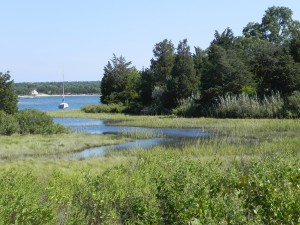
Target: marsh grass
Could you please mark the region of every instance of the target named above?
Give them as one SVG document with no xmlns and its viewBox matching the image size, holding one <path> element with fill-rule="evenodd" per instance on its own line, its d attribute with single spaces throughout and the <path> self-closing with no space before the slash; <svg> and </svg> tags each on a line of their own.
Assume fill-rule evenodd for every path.
<svg viewBox="0 0 300 225">
<path fill-rule="evenodd" d="M 299 162 L 300 154 L 300 120 L 258 119 L 247 119 L 243 120 L 199 118 L 188 119 L 167 117 L 146 117 L 121 115 L 93 114 L 97 119 L 112 119 L 116 123 L 124 125 L 167 127 L 196 127 L 213 132 L 212 137 L 198 138 L 192 142 L 188 140 L 180 146 L 165 147 L 161 146 L 150 149 L 128 149 L 120 151 L 108 151 L 104 157 L 94 157 L 86 159 L 30 157 L 25 160 L 19 148 L 27 145 L 36 149 L 52 146 L 51 141 L 57 141 L 56 148 L 64 148 L 69 151 L 81 144 L 86 145 L 92 142 L 96 144 L 103 143 L 105 137 L 107 142 L 123 141 L 122 136 L 72 134 L 52 136 L 20 137 L 0 137 L 2 154 L 4 145 L 9 148 L 13 155 L 21 154 L 17 160 L 3 160 L 0 165 L 0 204 L 5 207 L 0 207 L 0 224 L 203 224 L 298 224 L 300 212 L 300 166 Z M 80 112 L 70 112 L 64 111 L 53 115 L 84 117 Z M 150 134 L 129 134 L 138 137 Z M 68 143 L 63 146 L 65 138 Z"/>
<path fill-rule="evenodd" d="M 123 137 L 127 137 L 133 139 L 143 139 L 158 138 L 162 138 L 167 136 L 162 133 L 157 133 L 153 131 L 148 131 L 137 129 L 133 131 L 128 131 L 125 129 L 119 133 Z"/>
<path fill-rule="evenodd" d="M 77 152 L 87 148 L 97 147 L 99 146 L 116 144 L 128 141 L 130 139 L 116 135 L 102 135 L 79 133 L 70 133 L 72 134 L 49 135 L 22 135 L 4 136 L 0 136 L 0 140 L 1 144 L 0 149 L 0 158 L 3 159 L 11 159 L 9 160 L 21 159 L 25 157 L 30 157 L 34 158 L 44 156 L 59 155 L 63 155 L 68 153 Z"/>
</svg>

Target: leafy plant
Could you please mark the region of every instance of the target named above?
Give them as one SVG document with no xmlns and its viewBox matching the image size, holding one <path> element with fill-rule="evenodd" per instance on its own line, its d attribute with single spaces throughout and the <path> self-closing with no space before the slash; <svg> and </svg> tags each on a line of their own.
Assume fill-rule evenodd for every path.
<svg viewBox="0 0 300 225">
<path fill-rule="evenodd" d="M 0 135 L 11 135 L 19 131 L 19 125 L 16 119 L 13 115 L 6 114 L 5 112 L 0 110 Z"/>
<path fill-rule="evenodd" d="M 16 115 L 17 119 L 20 128 L 19 132 L 22 134 L 45 134 L 58 133 L 62 133 L 67 132 L 67 128 L 66 130 L 62 125 L 55 124 L 53 123 L 53 119 L 44 112 L 38 111 L 39 110 L 28 109 L 27 109 L 19 111 Z"/>
</svg>

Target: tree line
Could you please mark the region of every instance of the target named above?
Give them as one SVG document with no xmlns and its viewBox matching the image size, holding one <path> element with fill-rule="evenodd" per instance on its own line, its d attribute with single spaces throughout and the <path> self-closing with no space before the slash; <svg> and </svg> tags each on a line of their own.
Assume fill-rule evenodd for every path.
<svg viewBox="0 0 300 225">
<path fill-rule="evenodd" d="M 274 112 L 270 117 L 291 115 L 300 116 L 300 23 L 292 18 L 292 10 L 287 7 L 274 7 L 267 8 L 260 23 L 249 23 L 244 27 L 242 36 L 235 36 L 231 29 L 227 28 L 222 32 L 216 31 L 209 47 L 205 50 L 195 46 L 193 54 L 186 38 L 180 41 L 176 49 L 171 40 L 166 39 L 156 44 L 153 49 L 153 57 L 150 62 L 150 67 L 139 71 L 122 56 L 118 57 L 114 55 L 104 68 L 104 73 L 101 82 L 101 89 L 102 93 L 101 100 L 103 104 L 122 104 L 128 112 L 155 114 L 166 114 L 171 113 L 194 116 L 220 115 L 225 112 L 220 111 L 221 104 L 229 104 L 227 110 L 231 107 L 234 102 L 239 105 L 243 101 L 247 101 L 249 106 L 253 100 L 262 108 L 272 104 L 279 104 L 278 111 Z M 226 110 L 225 116 L 230 116 Z"/>
<path fill-rule="evenodd" d="M 30 95 L 33 90 L 35 89 L 38 93 L 42 93 L 51 95 L 55 95 L 62 94 L 62 82 L 36 82 L 32 83 L 28 82 L 25 82 L 21 83 L 13 83 L 14 91 L 17 95 Z M 100 94 L 100 81 L 74 81 L 72 82 L 64 82 L 64 87 L 66 95 L 67 94 Z"/>
</svg>

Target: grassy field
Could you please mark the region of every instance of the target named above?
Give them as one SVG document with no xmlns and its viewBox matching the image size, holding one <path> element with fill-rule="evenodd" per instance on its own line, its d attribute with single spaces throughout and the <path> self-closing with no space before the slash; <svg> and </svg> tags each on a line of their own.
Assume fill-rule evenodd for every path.
<svg viewBox="0 0 300 225">
<path fill-rule="evenodd" d="M 116 144 L 132 140 L 132 138 L 126 138 L 119 135 L 98 135 L 94 134 L 74 133 L 69 134 L 64 134 L 42 135 L 22 135 L 4 136 L 0 136 L 0 140 L 1 144 L 0 149 L 0 159 L 5 160 L 13 160 L 29 158 L 33 158 L 53 156 L 62 156 L 66 154 L 80 151 L 89 148 L 108 145 Z"/>
<path fill-rule="evenodd" d="M 78 111 L 64 111 L 50 114 L 55 117 L 80 117 L 110 120 L 112 124 L 157 127 L 195 127 L 210 131 L 214 134 L 208 138 L 201 138 L 180 147 L 155 147 L 151 149 L 132 149 L 121 151 L 110 151 L 103 157 L 96 157 L 85 159 L 50 157 L 51 155 L 77 151 L 90 145 L 103 145 L 149 134 L 125 134 L 125 136 L 113 136 L 78 134 L 74 133 L 61 136 L 0 136 L 0 153 L 1 157 L 0 190 L 0 217 L 0 224 L 300 224 L 300 120 L 258 119 L 247 119 L 241 120 L 202 118 L 178 118 L 166 116 L 131 116 L 120 114 L 85 114 Z"/>
</svg>

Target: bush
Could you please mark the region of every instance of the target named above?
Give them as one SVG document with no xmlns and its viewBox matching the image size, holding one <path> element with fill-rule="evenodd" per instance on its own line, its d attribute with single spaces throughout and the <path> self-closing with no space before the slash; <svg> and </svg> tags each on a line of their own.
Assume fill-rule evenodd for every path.
<svg viewBox="0 0 300 225">
<path fill-rule="evenodd" d="M 19 124 L 20 130 L 19 132 L 22 134 L 48 134 L 59 133 L 63 133 L 67 131 L 68 130 L 61 125 L 55 124 L 54 125 L 52 118 L 46 114 L 47 113 L 31 109 L 24 109 L 26 110 L 22 110 L 17 113 L 17 119 Z"/>
<path fill-rule="evenodd" d="M 188 117 L 200 116 L 199 104 L 198 103 L 201 97 L 200 94 L 195 94 L 188 98 L 179 100 L 178 103 L 179 103 L 177 107 L 173 109 L 172 110 L 172 114 L 179 116 Z"/>
<path fill-rule="evenodd" d="M 130 103 L 129 103 L 127 107 L 126 107 L 124 111 L 125 113 L 134 114 L 141 114 L 142 108 L 143 110 L 143 105 L 141 103 L 137 102 L 132 102 Z"/>
<path fill-rule="evenodd" d="M 119 104 L 113 103 L 111 104 L 104 104 L 92 105 L 88 105 L 81 107 L 81 111 L 85 112 L 86 113 L 121 113 L 125 112 L 126 107 L 122 104 Z"/>
<path fill-rule="evenodd" d="M 288 99 L 287 112 L 289 117 L 300 117 L 300 91 L 294 91 L 291 96 L 288 97 Z"/>
<path fill-rule="evenodd" d="M 0 135 L 11 135 L 17 132 L 19 128 L 18 122 L 17 122 L 16 118 L 12 115 L 10 115 L 4 112 L 5 111 L 0 111 Z"/>
</svg>

